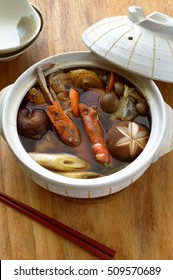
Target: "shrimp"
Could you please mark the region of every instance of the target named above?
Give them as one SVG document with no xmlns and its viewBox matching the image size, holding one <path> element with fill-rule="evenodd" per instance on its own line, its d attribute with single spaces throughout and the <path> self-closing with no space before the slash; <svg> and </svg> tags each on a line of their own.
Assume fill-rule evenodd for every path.
<svg viewBox="0 0 173 280">
<path fill-rule="evenodd" d="M 92 151 L 95 157 L 97 162 L 103 164 L 110 164 L 111 160 L 111 158 L 108 150 L 104 142 L 104 133 L 101 125 L 98 119 L 97 109 L 90 107 L 83 103 L 79 103 L 79 109 L 83 123 L 86 132 L 89 138 L 92 145 Z"/>
</svg>

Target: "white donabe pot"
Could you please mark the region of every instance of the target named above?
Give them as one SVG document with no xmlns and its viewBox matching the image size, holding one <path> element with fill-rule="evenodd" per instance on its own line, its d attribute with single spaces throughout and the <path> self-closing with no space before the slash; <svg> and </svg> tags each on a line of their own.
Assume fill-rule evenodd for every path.
<svg viewBox="0 0 173 280">
<path fill-rule="evenodd" d="M 22 168 L 30 177 L 35 182 L 44 188 L 55 193 L 65 196 L 80 198 L 92 198 L 106 196 L 117 192 L 128 186 L 139 178 L 144 173 L 151 163 L 156 161 L 159 157 L 173 149 L 172 133 L 173 121 L 173 110 L 163 101 L 161 93 L 153 81 L 128 72 L 119 68 L 90 52 L 72 52 L 58 55 L 47 58 L 37 63 L 24 72 L 16 81 L 15 83 L 2 90 L 0 94 L 0 132 L 6 142 L 15 156 L 20 162 Z M 123 169 L 113 174 L 99 178 L 89 179 L 74 179 L 55 174 L 36 163 L 28 154 L 23 147 L 20 141 L 17 130 L 17 115 L 19 107 L 23 98 L 29 89 L 35 84 L 36 80 L 35 70 L 38 64 L 53 63 L 58 65 L 60 69 L 79 67 L 92 67 L 108 69 L 118 73 L 127 79 L 140 89 L 147 101 L 150 107 L 152 120 L 152 125 L 151 132 L 148 143 L 142 153 L 131 163 Z"/>
</svg>

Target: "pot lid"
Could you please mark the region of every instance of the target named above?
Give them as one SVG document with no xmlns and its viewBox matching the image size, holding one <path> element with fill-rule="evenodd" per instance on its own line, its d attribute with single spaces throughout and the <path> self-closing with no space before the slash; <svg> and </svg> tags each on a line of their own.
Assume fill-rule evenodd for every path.
<svg viewBox="0 0 173 280">
<path fill-rule="evenodd" d="M 130 6 L 128 9 L 128 16 L 118 16 L 104 19 L 97 22 L 86 30 L 82 35 L 82 39 L 89 49 L 93 52 L 109 61 L 114 63 L 120 67 L 130 71 L 149 78 L 166 82 L 173 82 L 173 19 L 159 12 L 154 12 L 145 17 L 142 7 L 134 6 Z"/>
</svg>

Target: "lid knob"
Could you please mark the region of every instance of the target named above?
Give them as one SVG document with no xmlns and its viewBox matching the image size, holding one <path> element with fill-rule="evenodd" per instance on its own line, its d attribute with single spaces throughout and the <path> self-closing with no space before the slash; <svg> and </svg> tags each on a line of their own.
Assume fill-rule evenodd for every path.
<svg viewBox="0 0 173 280">
<path fill-rule="evenodd" d="M 130 6 L 128 9 L 128 19 L 132 21 L 134 23 L 138 23 L 145 19 L 146 18 L 144 14 L 143 8 L 139 6 Z"/>
<path fill-rule="evenodd" d="M 142 7 L 138 6 L 130 6 L 128 9 L 128 18 L 131 22 L 140 26 L 149 29 L 147 30 L 152 30 L 156 32 L 163 32 L 168 35 L 168 36 L 173 34 L 173 19 L 159 12 L 155 11 L 149 15 L 147 16 L 144 15 L 144 12 Z"/>
</svg>

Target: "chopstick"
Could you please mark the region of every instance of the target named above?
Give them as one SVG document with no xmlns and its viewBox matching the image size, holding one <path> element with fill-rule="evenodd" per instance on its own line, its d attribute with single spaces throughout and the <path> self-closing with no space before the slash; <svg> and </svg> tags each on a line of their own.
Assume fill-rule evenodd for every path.
<svg viewBox="0 0 173 280">
<path fill-rule="evenodd" d="M 4 203 L 25 215 L 40 223 L 56 233 L 71 241 L 81 247 L 88 251 L 99 258 L 100 259 L 105 260 L 109 260 L 113 258 L 115 253 L 116 252 L 112 249 L 89 237 L 64 224 L 29 206 L 1 192 L 0 193 L 0 201 Z"/>
</svg>

